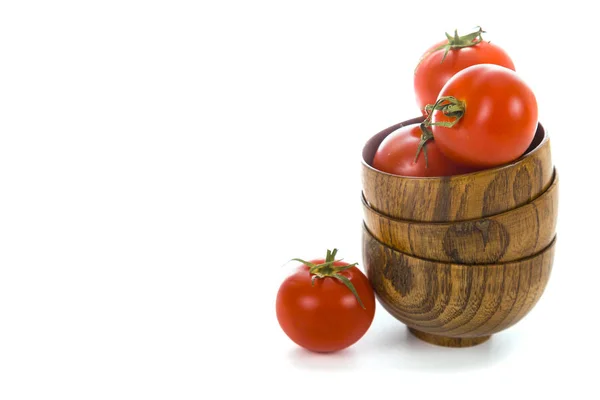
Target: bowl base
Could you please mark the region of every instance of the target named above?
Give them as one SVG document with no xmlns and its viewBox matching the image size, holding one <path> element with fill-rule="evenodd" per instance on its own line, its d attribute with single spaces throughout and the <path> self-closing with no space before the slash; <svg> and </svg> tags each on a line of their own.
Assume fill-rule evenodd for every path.
<svg viewBox="0 0 600 400">
<path fill-rule="evenodd" d="M 408 327 L 409 331 L 415 336 L 420 339 L 424 341 L 435 345 L 449 347 L 469 347 L 477 345 L 482 343 L 488 340 L 492 335 L 477 337 L 468 338 L 464 338 L 448 337 L 424 332 Z"/>
</svg>

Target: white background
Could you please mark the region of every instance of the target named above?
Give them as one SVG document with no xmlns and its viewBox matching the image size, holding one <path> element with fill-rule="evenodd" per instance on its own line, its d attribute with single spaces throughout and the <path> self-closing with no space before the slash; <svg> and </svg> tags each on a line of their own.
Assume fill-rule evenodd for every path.
<svg viewBox="0 0 600 400">
<path fill-rule="evenodd" d="M 525 2 L 453 2 L 252 1 L 3 1 L 0 7 L 0 399 L 174 399 L 261 398 L 273 394 L 283 398 L 475 398 L 559 394 L 597 399 L 599 302 L 598 211 L 597 19 L 586 2 L 544 3 L 544 7 Z M 466 29 L 483 25 L 488 39 L 505 48 L 538 97 L 540 119 L 550 133 L 561 185 L 557 251 L 552 278 L 541 301 L 523 321 L 482 345 L 467 349 L 442 349 L 417 340 L 379 306 L 372 327 L 358 344 L 341 353 L 323 356 L 302 351 L 282 333 L 275 318 L 274 303 L 279 283 L 294 265 L 284 263 L 292 257 L 313 258 L 336 246 L 346 261 L 361 261 L 360 152 L 365 140 L 382 129 L 418 114 L 412 91 L 412 71 L 422 51 L 456 27 Z"/>
</svg>

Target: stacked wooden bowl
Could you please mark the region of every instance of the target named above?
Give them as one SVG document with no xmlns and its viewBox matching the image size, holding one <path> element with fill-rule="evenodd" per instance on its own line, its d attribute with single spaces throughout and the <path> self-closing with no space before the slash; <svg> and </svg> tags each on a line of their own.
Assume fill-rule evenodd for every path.
<svg viewBox="0 0 600 400">
<path fill-rule="evenodd" d="M 362 167 L 364 220 L 363 233 L 363 248 L 364 266 L 378 298 L 386 310 L 403 323 L 419 338 L 434 344 L 456 347 L 466 347 L 485 342 L 491 335 L 515 324 L 529 312 L 540 298 L 548 281 L 553 262 L 558 201 L 558 177 L 552 163 L 549 140 L 543 127 L 539 125 L 532 144 L 523 156 L 510 164 L 469 174 L 448 177 L 420 178 L 397 176 L 374 169 L 371 165 L 376 150 L 385 137 L 403 125 L 421 122 L 423 118 L 416 118 L 392 126 L 372 137 L 364 146 Z"/>
</svg>

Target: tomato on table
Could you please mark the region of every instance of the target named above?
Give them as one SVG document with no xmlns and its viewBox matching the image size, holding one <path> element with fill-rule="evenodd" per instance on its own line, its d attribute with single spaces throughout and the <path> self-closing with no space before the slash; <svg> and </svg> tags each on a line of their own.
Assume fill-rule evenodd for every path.
<svg viewBox="0 0 600 400">
<path fill-rule="evenodd" d="M 435 140 L 427 141 L 426 145 L 420 150 L 422 131 L 418 123 L 401 127 L 387 136 L 379 146 L 373 159 L 372 166 L 378 170 L 392 174 L 404 176 L 423 177 L 450 176 L 472 172 L 473 168 L 468 168 L 449 159 L 441 152 Z"/>
<path fill-rule="evenodd" d="M 470 66 L 478 64 L 494 64 L 515 70 L 514 64 L 508 54 L 500 47 L 495 44 L 483 40 L 482 36 L 483 30 L 480 28 L 475 32 L 460 37 L 456 30 L 453 37 L 446 33 L 447 38 L 431 46 L 423 55 L 414 72 L 414 88 L 418 107 L 423 112 L 426 105 L 435 103 L 442 88 L 456 73 Z"/>
<path fill-rule="evenodd" d="M 332 251 L 327 250 L 327 258 L 308 261 L 294 259 L 303 263 L 293 274 L 284 280 L 279 289 L 276 301 L 276 313 L 279 324 L 288 337 L 298 345 L 315 352 L 332 352 L 344 349 L 357 342 L 367 331 L 373 321 L 375 310 L 375 296 L 368 279 L 355 265 L 334 259 L 338 249 Z"/>
</svg>

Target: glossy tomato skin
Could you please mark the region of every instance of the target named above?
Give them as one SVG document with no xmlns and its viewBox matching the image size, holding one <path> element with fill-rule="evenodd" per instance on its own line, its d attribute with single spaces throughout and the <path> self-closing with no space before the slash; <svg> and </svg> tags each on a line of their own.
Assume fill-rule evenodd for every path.
<svg viewBox="0 0 600 400">
<path fill-rule="evenodd" d="M 351 281 L 366 309 L 362 308 L 353 294 L 343 283 L 332 277 L 328 277 L 316 279 L 313 286 L 311 282 L 311 275 L 307 266 L 302 265 L 290 276 L 284 280 L 279 289 L 276 302 L 276 312 L 278 321 L 281 327 L 290 339 L 300 346 L 315 352 L 332 352 L 341 350 L 350 346 L 358 341 L 367 331 L 373 321 L 375 310 L 375 297 L 367 277 L 356 267 L 340 272 Z M 335 262 L 334 266 L 343 266 L 349 264 L 342 262 Z M 315 264 L 324 263 L 323 259 L 310 261 Z"/>
<path fill-rule="evenodd" d="M 414 73 L 414 87 L 417 104 L 424 115 L 424 107 L 429 104 L 434 104 L 442 88 L 450 78 L 451 78 L 458 72 L 470 66 L 478 64 L 496 64 L 510 69 L 515 70 L 514 63 L 506 52 L 497 45 L 483 41 L 473 46 L 450 50 L 442 63 L 445 49 L 433 50 L 449 41 L 445 40 L 432 46 L 425 52 Z"/>
<path fill-rule="evenodd" d="M 426 145 L 428 162 L 426 166 L 424 151 L 420 153 L 416 163 L 414 161 L 419 144 L 422 131 L 418 124 L 414 124 L 401 127 L 387 136 L 380 145 L 374 157 L 372 166 L 378 170 L 392 174 L 404 176 L 425 177 L 448 176 L 462 174 L 474 171 L 474 169 L 463 166 L 447 158 L 439 149 L 435 140 L 428 141 Z"/>
<path fill-rule="evenodd" d="M 522 155 L 532 142 L 538 123 L 538 111 L 536 99 L 532 90 L 514 71 L 496 65 L 480 64 L 464 69 L 449 80 L 440 93 L 440 96 L 452 96 L 464 102 L 466 108 L 463 117 L 451 128 L 432 126 L 433 135 L 441 151 L 449 158 L 456 162 L 476 168 L 487 168 L 509 163 Z M 434 111 L 432 118 L 432 123 L 451 120 L 439 111 Z"/>
</svg>

